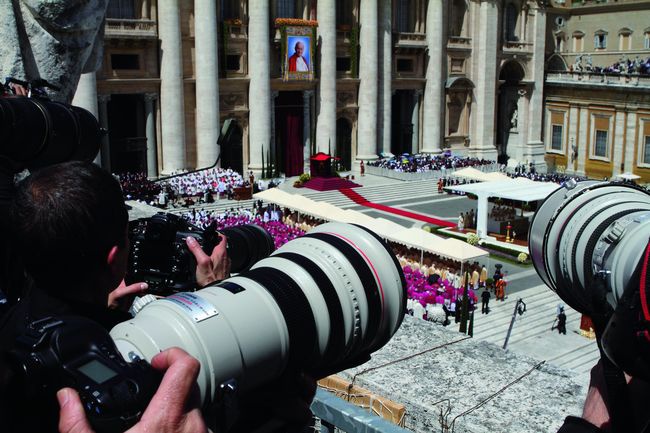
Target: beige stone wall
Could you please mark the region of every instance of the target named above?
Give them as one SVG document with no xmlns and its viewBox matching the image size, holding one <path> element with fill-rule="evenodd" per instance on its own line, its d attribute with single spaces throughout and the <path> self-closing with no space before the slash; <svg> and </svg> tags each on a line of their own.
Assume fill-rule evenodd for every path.
<svg viewBox="0 0 650 433">
<path fill-rule="evenodd" d="M 624 55 L 633 60 L 637 55 L 644 59 L 650 56 L 650 50 L 644 48 L 645 31 L 650 28 L 650 2 L 629 2 L 617 4 L 612 3 L 601 7 L 578 7 L 563 10 L 553 9 L 554 16 L 564 17 L 565 25 L 561 28 L 555 25 L 555 31 L 561 31 L 564 42 L 562 53 L 566 58 L 567 64 L 572 64 L 577 54 L 592 54 L 594 66 L 609 66 L 615 62 Z M 601 30 L 607 32 L 607 41 L 605 49 L 594 49 L 594 35 Z M 584 33 L 581 50 L 579 45 L 576 50 L 573 36 L 576 31 Z M 628 30 L 632 33 L 628 36 L 622 36 L 626 39 L 622 45 L 620 32 L 627 33 Z"/>
</svg>

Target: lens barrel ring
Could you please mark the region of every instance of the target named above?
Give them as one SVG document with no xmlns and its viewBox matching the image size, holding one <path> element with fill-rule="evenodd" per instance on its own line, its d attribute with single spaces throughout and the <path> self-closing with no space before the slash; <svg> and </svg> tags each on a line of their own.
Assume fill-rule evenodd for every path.
<svg viewBox="0 0 650 433">
<path fill-rule="evenodd" d="M 365 293 L 369 310 L 368 319 L 367 332 L 362 336 L 363 346 L 364 349 L 373 341 L 378 333 L 381 320 L 383 315 L 380 296 L 379 295 L 379 288 L 371 270 L 368 265 L 353 247 L 343 240 L 333 235 L 325 233 L 312 233 L 304 236 L 307 237 L 317 239 L 327 243 L 341 252 L 352 265 L 356 271 Z"/>
<path fill-rule="evenodd" d="M 318 338 L 315 326 L 315 320 L 309 302 L 304 293 L 291 277 L 277 269 L 269 267 L 259 267 L 246 272 L 246 276 L 259 284 L 267 290 L 275 300 L 285 319 L 287 327 L 291 349 L 288 361 L 288 367 L 293 368 L 302 364 L 307 360 L 313 360 L 316 356 L 314 342 Z"/>
<path fill-rule="evenodd" d="M 282 252 L 272 256 L 292 261 L 302 267 L 305 271 L 309 273 L 314 280 L 318 284 L 328 309 L 331 329 L 329 341 L 322 361 L 327 364 L 332 364 L 336 362 L 338 358 L 342 357 L 346 352 L 344 323 L 342 307 L 337 293 L 331 281 L 324 271 L 315 263 L 307 257 L 291 252 Z"/>
</svg>

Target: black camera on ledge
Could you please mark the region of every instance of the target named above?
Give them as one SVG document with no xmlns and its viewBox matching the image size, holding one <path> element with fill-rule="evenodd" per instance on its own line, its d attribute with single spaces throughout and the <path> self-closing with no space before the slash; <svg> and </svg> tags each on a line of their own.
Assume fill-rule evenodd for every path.
<svg viewBox="0 0 650 433">
<path fill-rule="evenodd" d="M 177 292 L 197 289 L 195 276 L 196 260 L 187 247 L 185 239 L 190 235 L 196 239 L 208 256 L 222 239 L 213 225 L 203 230 L 191 224 L 178 215 L 160 212 L 151 217 L 132 221 L 129 225 L 129 237 L 131 244 L 129 263 L 126 279 L 127 283 L 142 281 L 147 283 L 152 294 L 166 296 Z M 274 251 L 274 240 L 266 230 L 256 225 L 243 225 L 222 230 L 228 241 L 227 249 L 231 262 L 231 272 L 237 273 L 247 270 L 259 260 L 268 256 Z"/>
</svg>

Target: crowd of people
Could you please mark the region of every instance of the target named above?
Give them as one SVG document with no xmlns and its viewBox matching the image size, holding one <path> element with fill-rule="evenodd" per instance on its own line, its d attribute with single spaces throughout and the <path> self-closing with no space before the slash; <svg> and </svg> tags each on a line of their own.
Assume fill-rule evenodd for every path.
<svg viewBox="0 0 650 433">
<path fill-rule="evenodd" d="M 162 186 L 156 182 L 150 181 L 145 173 L 125 173 L 117 175 L 117 177 L 121 186 L 124 198 L 127 200 L 138 200 L 150 203 L 155 203 L 158 199 L 158 197 L 162 190 Z"/>
<path fill-rule="evenodd" d="M 569 66 L 570 71 L 575 72 L 588 72 L 602 74 L 627 74 L 650 75 L 650 57 L 643 59 L 638 55 L 633 59 L 629 58 L 623 54 L 617 61 L 608 66 L 594 66 L 591 54 L 577 55 L 574 64 Z"/>
<path fill-rule="evenodd" d="M 446 152 L 438 155 L 428 154 L 405 154 L 384 159 L 368 162 L 367 166 L 380 167 L 400 172 L 411 173 L 425 172 L 437 170 L 443 171 L 469 167 L 479 167 L 494 164 L 494 161 L 469 157 L 454 156 L 450 152 Z"/>
<path fill-rule="evenodd" d="M 559 173 L 540 173 L 527 171 L 511 172 L 508 175 L 513 178 L 521 177 L 525 177 L 531 180 L 541 182 L 551 182 L 559 184 L 562 184 L 572 179 L 579 181 L 587 180 L 587 177 L 583 176 L 571 175 Z"/>
</svg>

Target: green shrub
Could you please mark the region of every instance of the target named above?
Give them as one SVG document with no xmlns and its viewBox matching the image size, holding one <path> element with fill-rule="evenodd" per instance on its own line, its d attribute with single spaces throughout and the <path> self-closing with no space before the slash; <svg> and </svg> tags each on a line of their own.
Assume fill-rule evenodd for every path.
<svg viewBox="0 0 650 433">
<path fill-rule="evenodd" d="M 466 241 L 467 243 L 473 246 L 475 246 L 478 244 L 479 240 L 479 239 L 478 235 L 474 233 L 471 233 L 467 236 Z"/>
<path fill-rule="evenodd" d="M 304 183 L 310 180 L 311 178 L 310 174 L 308 173 L 304 173 L 299 176 L 299 181 L 303 183 Z"/>
</svg>

